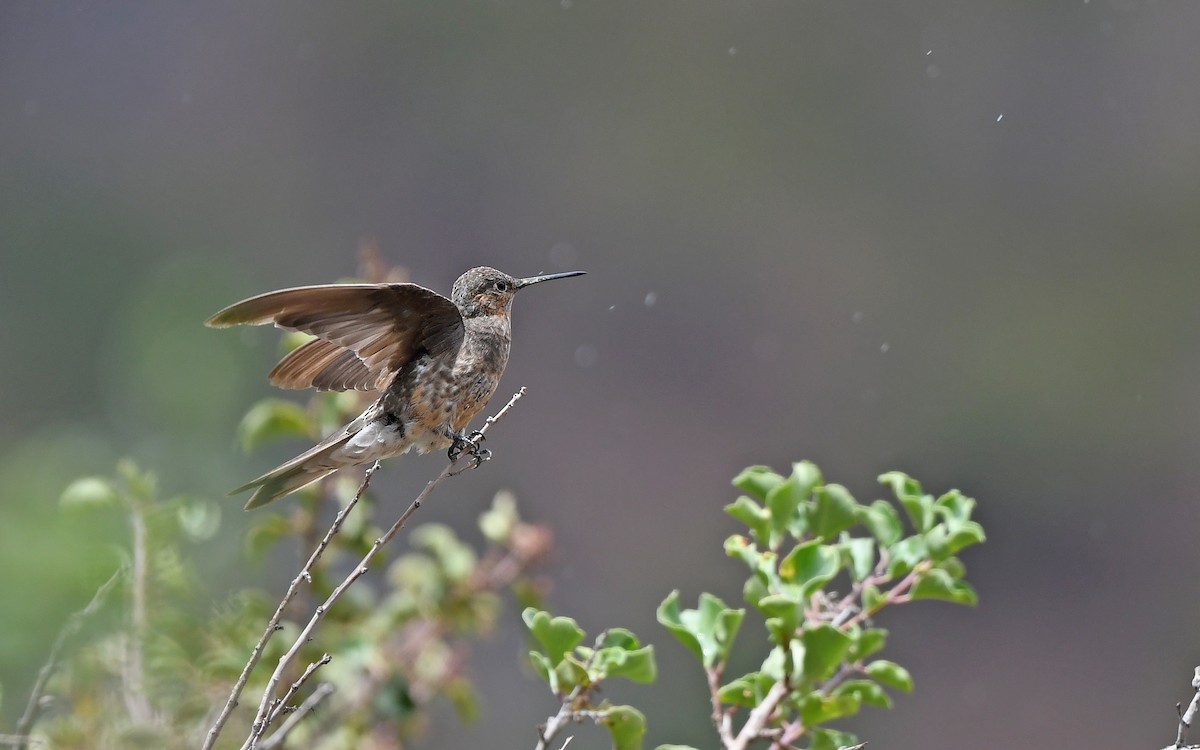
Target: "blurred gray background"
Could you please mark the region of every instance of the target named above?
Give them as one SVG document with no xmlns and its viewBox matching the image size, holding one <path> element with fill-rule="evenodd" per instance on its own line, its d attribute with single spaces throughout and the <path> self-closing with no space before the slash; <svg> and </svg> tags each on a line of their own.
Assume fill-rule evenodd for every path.
<svg viewBox="0 0 1200 750">
<path fill-rule="evenodd" d="M 488 441 L 498 460 L 441 491 L 421 519 L 447 521 L 474 539 L 473 519 L 500 487 L 515 490 L 527 518 L 552 525 L 557 537 L 552 605 L 592 631 L 623 624 L 658 645 L 662 677 L 654 687 L 613 687 L 608 698 L 641 704 L 650 719 L 649 741 L 713 745 L 700 667 L 654 622 L 654 607 L 674 587 L 691 603 L 702 589 L 739 604 L 742 571 L 719 547 L 739 527 L 719 509 L 736 495 L 728 481 L 744 465 L 810 459 L 869 502 L 879 472 L 902 468 L 936 492 L 955 486 L 978 498 L 990 541 L 965 559 L 982 601 L 975 611 L 935 603 L 891 612 L 891 657 L 913 670 L 917 692 L 845 725 L 879 748 L 1094 746 L 1160 747 L 1168 743 L 1199 652 L 1196 587 L 1200 420 L 1196 277 L 1200 269 L 1200 4 L 1128 0 L 1035 2 L 646 2 L 389 2 L 385 3 L 5 3 L 0 9 L 0 553 L 0 681 L 19 686 L 40 661 L 57 624 L 96 584 L 83 552 L 122 539 L 120 528 L 79 530 L 62 521 L 54 502 L 65 483 L 128 454 L 160 474 L 164 491 L 216 496 L 305 446 L 293 443 L 244 457 L 233 443 L 240 413 L 271 390 L 264 376 L 279 352 L 273 331 L 208 331 L 200 321 L 243 295 L 354 275 L 358 243 L 370 237 L 417 282 L 445 292 L 463 269 L 485 263 L 518 275 L 583 268 L 590 275 L 523 294 L 516 304 L 514 353 L 500 395 L 528 385 L 529 395 Z M 530 747 L 535 725 L 557 708 L 546 690 L 518 668 L 521 633 L 511 607 L 501 630 L 474 650 L 484 709 L 479 723 L 461 728 L 444 709 L 422 746 Z M 229 500 L 223 539 L 210 545 L 214 601 L 228 585 L 276 586 L 280 574 L 239 561 L 240 500 Z M 439 457 L 388 462 L 373 487 L 398 510 L 441 465 Z M 604 747 L 603 734 L 581 730 L 573 748 Z M 750 621 L 743 646 L 760 641 L 761 625 Z"/>
</svg>

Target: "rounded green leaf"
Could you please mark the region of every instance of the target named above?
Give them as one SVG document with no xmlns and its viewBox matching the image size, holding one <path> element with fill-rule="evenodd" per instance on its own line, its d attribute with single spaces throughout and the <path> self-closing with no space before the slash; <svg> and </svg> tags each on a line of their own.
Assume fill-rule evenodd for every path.
<svg viewBox="0 0 1200 750">
<path fill-rule="evenodd" d="M 852 695 L 858 700 L 860 704 L 874 706 L 882 708 L 891 708 L 892 704 L 891 699 L 877 683 L 867 680 L 850 680 L 837 687 L 833 693 L 835 696 Z"/>
<path fill-rule="evenodd" d="M 64 508 L 73 510 L 78 509 L 103 508 L 115 506 L 120 501 L 120 494 L 110 480 L 100 477 L 84 477 L 74 481 L 66 487 L 60 498 L 60 503 Z"/>
<path fill-rule="evenodd" d="M 802 586 L 802 597 L 806 598 L 821 588 L 836 575 L 840 567 L 840 559 L 836 546 L 823 544 L 818 540 L 812 540 L 796 546 L 779 564 L 779 576 L 782 581 Z"/>
<path fill-rule="evenodd" d="M 888 551 L 890 560 L 888 568 L 888 574 L 893 577 L 905 575 L 920 563 L 928 558 L 929 554 L 924 537 L 915 535 L 902 540 L 891 546 Z"/>
<path fill-rule="evenodd" d="M 179 498 L 177 502 L 176 515 L 180 530 L 193 542 L 205 541 L 213 537 L 219 529 L 221 517 L 221 509 L 220 505 L 210 500 L 194 498 Z"/>
<path fill-rule="evenodd" d="M 855 581 L 862 581 L 871 573 L 875 565 L 875 540 L 871 538 L 851 538 L 843 533 L 843 538 L 839 545 L 844 554 L 844 559 Z"/>
<path fill-rule="evenodd" d="M 743 471 L 733 479 L 733 485 L 739 489 L 751 495 L 761 501 L 765 499 L 770 490 L 783 482 L 784 478 L 766 466 L 757 465 L 749 467 Z"/>
<path fill-rule="evenodd" d="M 821 728 L 817 728 L 810 731 L 811 739 L 809 745 L 809 750 L 842 750 L 853 747 L 859 744 L 857 736 L 850 733 L 834 730 Z"/>
<path fill-rule="evenodd" d="M 858 512 L 860 521 L 865 525 L 881 546 L 888 547 L 901 539 L 903 533 L 903 529 L 900 518 L 894 506 L 883 500 L 876 500 L 869 506 L 860 506 Z"/>
<path fill-rule="evenodd" d="M 511 492 L 503 490 L 495 495 L 491 508 L 480 515 L 479 522 L 479 527 L 485 538 L 496 544 L 502 544 L 508 541 L 513 529 L 520 520 L 517 510 L 515 495 Z"/>
<path fill-rule="evenodd" d="M 853 633 L 852 637 L 854 642 L 847 657 L 855 661 L 862 661 L 884 648 L 888 634 L 888 630 L 877 628 L 870 628 Z"/>
<path fill-rule="evenodd" d="M 248 452 L 265 442 L 282 437 L 309 437 L 310 419 L 304 408 L 299 404 L 281 399 L 266 399 L 253 405 L 243 418 L 238 428 L 238 438 L 244 450 Z"/>
<path fill-rule="evenodd" d="M 589 669 L 590 678 L 594 682 L 610 677 L 622 677 L 637 683 L 648 684 L 656 680 L 656 668 L 652 645 L 630 651 L 620 647 L 603 648 L 596 652 Z"/>
<path fill-rule="evenodd" d="M 913 688 L 913 681 L 908 670 L 896 663 L 886 660 L 877 660 L 867 665 L 864 670 L 868 676 L 882 684 L 906 692 L 911 692 Z"/>
<path fill-rule="evenodd" d="M 637 709 L 627 705 L 607 706 L 602 712 L 599 722 L 608 729 L 612 738 L 614 750 L 641 750 L 646 728 L 644 715 Z"/>
<path fill-rule="evenodd" d="M 943 600 L 972 606 L 977 604 L 977 596 L 973 588 L 964 581 L 954 579 L 946 570 L 935 568 L 930 570 L 919 579 L 911 591 L 911 600 L 927 599 Z"/>
<path fill-rule="evenodd" d="M 804 657 L 803 672 L 806 679 L 816 681 L 826 679 L 832 675 L 845 659 L 853 642 L 851 637 L 834 626 L 827 624 L 822 624 L 810 629 L 806 628 L 801 637 L 804 645 Z"/>
<path fill-rule="evenodd" d="M 897 471 L 892 471 L 882 474 L 877 478 L 880 483 L 890 487 L 897 499 L 902 499 L 906 497 L 915 497 L 922 494 L 921 484 L 903 472 Z"/>
<path fill-rule="evenodd" d="M 719 598 L 707 593 L 702 593 L 699 598 L 699 608 L 692 610 L 680 610 L 678 604 L 678 591 L 673 591 L 660 605 L 657 611 L 657 618 L 683 645 L 693 652 L 706 668 L 725 660 L 742 621 L 744 610 L 728 608 Z"/>
<path fill-rule="evenodd" d="M 573 619 L 566 617 L 552 617 L 546 612 L 531 607 L 524 610 L 522 618 L 552 664 L 557 665 L 563 658 L 565 654 L 575 648 L 583 639 L 585 635 Z"/>
<path fill-rule="evenodd" d="M 769 543 L 771 526 L 771 517 L 769 512 L 749 497 L 742 495 L 733 503 L 725 506 L 724 511 L 729 515 L 747 526 L 758 542 L 765 545 Z"/>
<path fill-rule="evenodd" d="M 809 494 L 809 489 L 803 487 L 791 477 L 769 490 L 766 499 L 766 507 L 769 512 L 772 533 L 770 546 L 775 549 L 786 534 L 791 533 L 796 536 L 801 535 L 806 525 L 805 516 L 805 503 Z"/>
<path fill-rule="evenodd" d="M 844 530 L 856 525 L 859 506 L 850 493 L 844 486 L 837 484 L 828 484 L 814 490 L 814 504 L 810 520 L 812 534 L 831 540 Z"/>
</svg>

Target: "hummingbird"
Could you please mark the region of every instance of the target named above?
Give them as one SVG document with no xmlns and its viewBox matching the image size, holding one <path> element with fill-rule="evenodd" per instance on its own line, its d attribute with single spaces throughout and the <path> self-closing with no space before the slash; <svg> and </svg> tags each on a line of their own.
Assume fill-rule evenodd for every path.
<svg viewBox="0 0 1200 750">
<path fill-rule="evenodd" d="M 306 333 L 316 337 L 287 354 L 269 373 L 269 380 L 280 388 L 379 392 L 379 397 L 351 422 L 304 453 L 232 491 L 230 495 L 255 490 L 245 507 L 250 510 L 286 496 L 345 467 L 370 463 L 415 449 L 419 454 L 447 448 L 450 460 L 457 460 L 466 449 L 478 463 L 490 455 L 480 445 L 481 433 L 464 434 L 465 428 L 493 395 L 508 361 L 511 342 L 511 305 L 517 291 L 538 283 L 582 275 L 582 270 L 517 279 L 491 267 L 476 267 L 456 279 L 450 298 L 412 283 L 316 285 L 286 289 L 258 295 L 229 306 L 207 320 L 206 325 L 219 328 L 272 323 L 277 327 Z"/>
</svg>

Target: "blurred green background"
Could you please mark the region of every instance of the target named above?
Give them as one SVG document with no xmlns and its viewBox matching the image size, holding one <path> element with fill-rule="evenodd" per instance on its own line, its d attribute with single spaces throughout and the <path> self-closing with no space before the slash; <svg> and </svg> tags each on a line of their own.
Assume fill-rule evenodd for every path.
<svg viewBox="0 0 1200 750">
<path fill-rule="evenodd" d="M 66 482 L 130 456 L 159 473 L 164 492 L 216 497 L 305 445 L 242 456 L 233 435 L 244 408 L 271 391 L 264 376 L 279 352 L 274 331 L 208 331 L 204 317 L 248 294 L 353 275 L 359 242 L 370 237 L 417 282 L 445 292 L 463 269 L 485 263 L 518 275 L 582 268 L 590 275 L 523 295 L 516 305 L 514 353 L 500 395 L 526 384 L 530 394 L 488 441 L 498 460 L 447 487 L 422 513 L 471 533 L 473 520 L 501 486 L 516 491 L 525 517 L 552 525 L 558 540 L 551 605 L 591 631 L 624 624 L 660 646 L 661 681 L 614 697 L 646 708 L 652 742 L 712 743 L 701 672 L 654 621 L 654 606 L 674 587 L 739 600 L 740 565 L 721 556 L 720 541 L 738 526 L 719 511 L 735 494 L 727 482 L 743 465 L 809 458 L 868 501 L 880 471 L 903 468 L 936 492 L 954 485 L 979 499 L 990 542 L 966 559 L 983 603 L 974 611 L 934 604 L 891 613 L 892 656 L 913 670 L 917 692 L 848 726 L 867 739 L 900 750 L 962 742 L 986 746 L 1159 746 L 1169 741 L 1200 648 L 1195 629 L 1200 423 L 1197 276 L 1200 271 L 1200 4 L 1124 0 L 1059 2 L 599 2 L 157 3 L 6 2 L 0 12 L 0 477 L 0 679 L 10 720 L 59 623 L 107 576 L 122 528 L 62 517 L 55 502 Z M 475 651 L 474 669 L 485 702 L 480 723 L 461 728 L 445 709 L 424 746 L 527 746 L 555 704 L 520 667 L 519 612 L 504 628 Z M 242 563 L 240 500 L 229 500 L 223 534 L 203 548 L 213 602 L 233 585 L 276 586 L 284 573 Z M 372 486 L 398 510 L 441 465 L 437 456 L 389 462 Z M 604 747 L 603 733 L 581 732 L 573 747 Z"/>
</svg>

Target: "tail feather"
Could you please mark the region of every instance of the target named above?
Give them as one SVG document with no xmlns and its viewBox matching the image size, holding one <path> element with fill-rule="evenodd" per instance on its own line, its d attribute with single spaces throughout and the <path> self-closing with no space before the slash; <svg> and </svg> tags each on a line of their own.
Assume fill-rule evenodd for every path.
<svg viewBox="0 0 1200 750">
<path fill-rule="evenodd" d="M 255 509 L 292 493 L 333 473 L 343 466 L 330 462 L 329 457 L 351 437 L 352 433 L 346 432 L 335 436 L 263 475 L 231 491 L 229 495 L 236 495 L 251 489 L 256 490 L 245 506 L 246 511 Z"/>
</svg>

